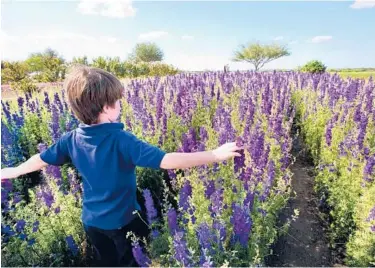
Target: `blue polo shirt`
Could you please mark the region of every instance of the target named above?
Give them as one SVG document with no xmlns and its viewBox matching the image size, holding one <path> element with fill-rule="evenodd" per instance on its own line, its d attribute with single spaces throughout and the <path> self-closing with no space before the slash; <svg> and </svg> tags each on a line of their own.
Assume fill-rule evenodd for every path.
<svg viewBox="0 0 375 268">
<path fill-rule="evenodd" d="M 83 205 L 82 218 L 83 224 L 107 230 L 117 229 L 129 223 L 135 216 L 131 212 L 141 209 L 137 201 L 136 192 L 136 179 L 135 170 L 136 166 L 159 169 L 165 152 L 154 146 L 142 141 L 132 134 L 123 130 L 124 126 L 122 123 L 105 123 L 96 125 L 88 125 L 80 124 L 78 128 L 62 136 L 59 140 L 40 155 L 41 159 L 48 164 L 59 166 L 71 161 L 83 178 Z"/>
</svg>

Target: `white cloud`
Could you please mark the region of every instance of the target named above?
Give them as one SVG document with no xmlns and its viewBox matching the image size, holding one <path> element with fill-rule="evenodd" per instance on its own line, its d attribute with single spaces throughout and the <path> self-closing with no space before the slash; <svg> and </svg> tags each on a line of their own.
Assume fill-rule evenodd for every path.
<svg viewBox="0 0 375 268">
<path fill-rule="evenodd" d="M 102 37 L 105 38 L 105 41 L 106 39 L 109 43 L 113 43 L 117 42 L 117 38 L 108 36 L 109 37 Z"/>
<path fill-rule="evenodd" d="M 330 40 L 332 40 L 333 37 L 331 36 L 317 36 L 313 37 L 310 41 L 313 43 L 319 43 L 326 42 Z"/>
<path fill-rule="evenodd" d="M 125 40 L 120 40 L 111 36 L 102 36 L 96 37 L 78 33 L 60 31 L 55 30 L 50 32 L 44 32 L 32 33 L 25 35 L 10 35 L 3 31 L 1 31 L 1 39 L 0 43 L 2 48 L 2 57 L 6 60 L 23 60 L 28 57 L 30 53 L 40 52 L 49 47 L 55 50 L 65 58 L 65 59 L 70 60 L 74 57 L 86 55 L 90 59 L 99 56 L 108 56 L 113 57 L 118 56 L 121 58 L 125 59 L 131 51 L 131 44 Z"/>
<path fill-rule="evenodd" d="M 144 40 L 151 40 L 158 39 L 160 38 L 168 35 L 168 32 L 162 31 L 153 31 L 151 32 L 143 33 L 139 35 L 139 39 Z"/>
<path fill-rule="evenodd" d="M 354 9 L 370 8 L 374 8 L 375 6 L 375 1 L 373 0 L 355 0 L 353 4 L 349 6 Z"/>
<path fill-rule="evenodd" d="M 282 36 L 278 36 L 274 38 L 275 41 L 279 41 L 284 39 L 284 37 Z"/>
<path fill-rule="evenodd" d="M 180 38 L 183 40 L 193 40 L 194 38 L 194 36 L 188 35 L 184 35 Z"/>
<path fill-rule="evenodd" d="M 299 42 L 295 40 L 291 41 L 290 40 L 289 45 L 297 44 Z"/>
<path fill-rule="evenodd" d="M 78 5 L 77 10 L 83 14 L 88 15 L 98 15 L 117 18 L 132 17 L 136 15 L 136 9 L 132 5 L 132 0 L 80 0 L 80 3 Z"/>
</svg>

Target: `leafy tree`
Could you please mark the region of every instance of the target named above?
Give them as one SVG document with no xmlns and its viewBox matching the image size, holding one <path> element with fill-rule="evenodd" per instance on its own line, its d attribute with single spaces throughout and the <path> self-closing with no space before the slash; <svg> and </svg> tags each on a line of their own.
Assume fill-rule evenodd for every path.
<svg viewBox="0 0 375 268">
<path fill-rule="evenodd" d="M 108 71 L 107 66 L 108 65 L 107 62 L 106 58 L 102 56 L 100 56 L 98 57 L 93 59 L 92 64 L 92 66 L 98 68 L 103 69 Z"/>
<path fill-rule="evenodd" d="M 54 82 L 60 79 L 64 79 L 64 74 L 66 69 L 65 60 L 60 56 L 59 56 L 57 51 L 50 49 L 52 48 L 48 48 L 43 52 L 35 53 L 31 54 L 25 62 L 31 72 L 35 72 L 40 73 L 34 77 L 41 82 Z"/>
<path fill-rule="evenodd" d="M 82 56 L 84 57 L 73 57 L 72 62 L 74 64 L 80 64 L 84 65 L 89 66 L 89 64 L 87 56 Z"/>
<path fill-rule="evenodd" d="M 326 71 L 326 67 L 321 61 L 315 60 L 314 60 L 307 62 L 301 69 L 300 67 L 300 71 L 304 72 L 317 73 L 322 73 Z"/>
<path fill-rule="evenodd" d="M 100 56 L 94 59 L 93 58 L 93 62 L 91 66 L 105 70 L 119 77 L 123 77 L 125 74 L 124 68 L 122 63 L 119 57 L 112 57 L 114 58 L 108 57 L 104 57 Z"/>
<path fill-rule="evenodd" d="M 18 61 L 11 62 L 5 61 L 4 60 L 1 64 L 1 71 L 2 75 L 1 76 L 1 80 L 2 84 L 7 84 L 13 82 L 18 82 L 22 80 L 26 77 L 27 77 L 28 70 L 27 66 L 24 62 Z"/>
<path fill-rule="evenodd" d="M 39 91 L 38 87 L 37 87 L 29 77 L 25 77 L 25 78 L 19 81 L 15 82 L 11 82 L 11 88 L 17 91 L 21 91 L 25 93 L 28 92 L 32 92 Z"/>
<path fill-rule="evenodd" d="M 163 52 L 155 43 L 147 42 L 145 43 L 140 43 L 136 45 L 132 53 L 130 54 L 129 59 L 130 61 L 141 62 L 151 62 L 162 61 L 164 57 L 164 53 Z"/>
<path fill-rule="evenodd" d="M 123 77 L 125 73 L 124 70 L 123 65 L 119 57 L 116 57 L 112 58 L 107 58 L 107 67 L 108 71 L 119 77 Z"/>
<path fill-rule="evenodd" d="M 286 47 L 276 44 L 266 45 L 258 43 L 250 43 L 247 45 L 243 45 L 237 50 L 234 53 L 233 61 L 238 62 L 243 61 L 248 62 L 254 65 L 256 72 L 263 67 L 263 66 L 271 61 L 275 60 L 284 56 L 288 56 L 291 54 Z"/>
</svg>

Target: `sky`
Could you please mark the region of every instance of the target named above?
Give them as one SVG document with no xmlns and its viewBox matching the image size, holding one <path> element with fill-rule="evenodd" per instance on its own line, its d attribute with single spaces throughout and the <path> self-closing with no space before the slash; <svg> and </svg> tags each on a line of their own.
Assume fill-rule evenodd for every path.
<svg viewBox="0 0 375 268">
<path fill-rule="evenodd" d="M 277 42 L 288 47 L 292 55 L 275 60 L 266 65 L 265 69 L 289 69 L 298 67 L 310 60 L 321 60 L 330 68 L 375 67 L 375 0 L 340 1 L 290 1 L 286 2 L 276 1 L 142 1 L 116 0 L 89 0 L 63 1 L 1 0 L 1 59 L 6 60 L 24 60 L 32 53 L 42 51 L 49 47 L 59 52 L 66 60 L 70 60 L 75 56 L 87 55 L 89 59 L 99 56 L 117 56 L 125 60 L 136 44 L 140 42 L 155 42 L 165 53 L 164 62 L 184 70 L 198 71 L 203 70 L 222 70 L 224 65 L 228 64 L 231 70 L 244 70 L 253 68 L 250 64 L 232 62 L 233 53 L 240 45 L 255 42 L 269 44 Z"/>
</svg>

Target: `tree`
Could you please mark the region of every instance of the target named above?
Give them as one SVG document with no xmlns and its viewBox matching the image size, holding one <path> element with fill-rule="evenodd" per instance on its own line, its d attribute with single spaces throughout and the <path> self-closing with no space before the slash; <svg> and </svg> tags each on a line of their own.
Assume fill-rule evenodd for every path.
<svg viewBox="0 0 375 268">
<path fill-rule="evenodd" d="M 28 70 L 27 65 L 20 61 L 10 62 L 5 61 L 1 63 L 2 71 L 1 69 L 2 74 L 1 79 L 2 84 L 6 84 L 14 82 L 18 82 L 22 80 L 27 77 Z"/>
<path fill-rule="evenodd" d="M 108 63 L 106 58 L 102 56 L 100 56 L 98 57 L 93 59 L 92 62 L 92 66 L 96 68 L 99 68 L 104 70 L 109 71 L 108 68 Z"/>
<path fill-rule="evenodd" d="M 281 45 L 277 44 L 266 45 L 258 43 L 249 43 L 247 46 L 243 45 L 236 51 L 234 53 L 233 61 L 238 62 L 243 61 L 248 62 L 254 65 L 256 72 L 260 69 L 266 64 L 281 57 L 291 55 L 287 48 Z"/>
<path fill-rule="evenodd" d="M 31 54 L 25 62 L 31 72 L 39 73 L 34 77 L 41 82 L 54 82 L 64 78 L 65 68 L 66 70 L 65 61 L 63 58 L 59 56 L 57 51 L 50 49 L 52 48 L 48 48 L 43 52 L 35 53 Z"/>
<path fill-rule="evenodd" d="M 79 64 L 89 66 L 88 60 L 87 56 L 82 56 L 84 57 L 73 57 L 72 62 L 74 64 Z"/>
<path fill-rule="evenodd" d="M 151 62 L 162 61 L 164 57 L 164 54 L 162 50 L 154 43 L 147 42 L 149 43 L 140 43 L 136 45 L 132 53 L 130 54 L 129 59 L 130 61 L 141 62 Z"/>
<path fill-rule="evenodd" d="M 326 71 L 326 67 L 321 61 L 315 60 L 314 60 L 307 62 L 301 69 L 300 67 L 300 71 L 304 72 L 317 73 L 323 73 Z"/>
<path fill-rule="evenodd" d="M 119 57 L 117 57 L 109 58 L 111 57 L 107 58 L 107 65 L 108 71 L 119 77 L 123 77 L 125 73 L 124 72 L 123 65 Z"/>
</svg>

